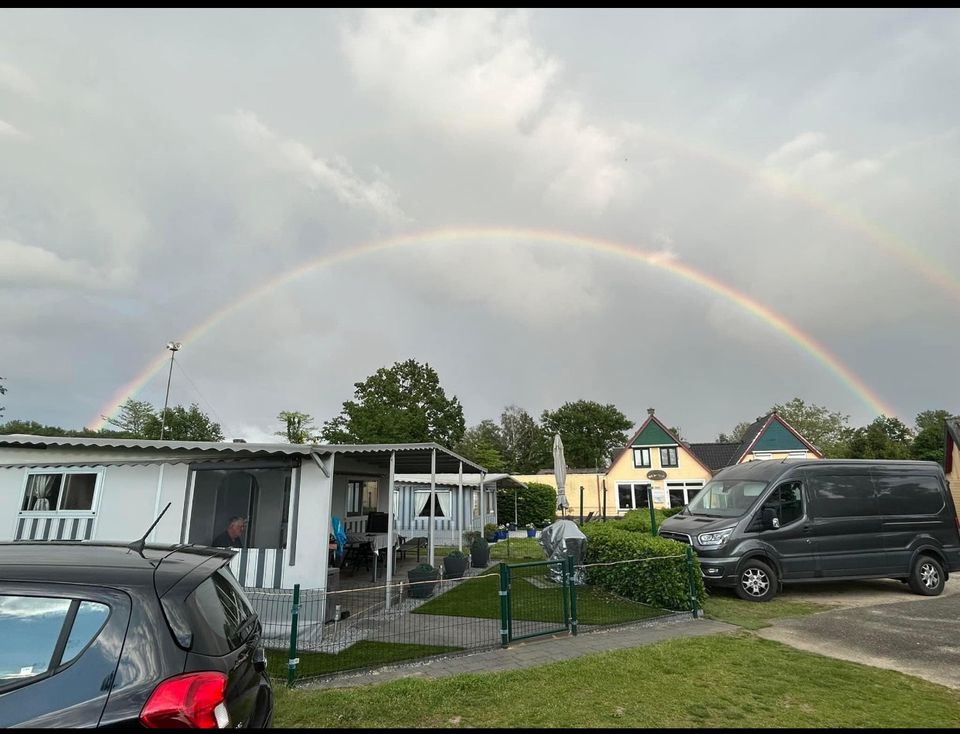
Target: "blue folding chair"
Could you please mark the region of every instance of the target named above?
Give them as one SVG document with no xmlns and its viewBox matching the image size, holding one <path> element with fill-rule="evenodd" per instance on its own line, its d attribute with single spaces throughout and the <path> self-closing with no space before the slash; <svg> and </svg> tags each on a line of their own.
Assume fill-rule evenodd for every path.
<svg viewBox="0 0 960 734">
<path fill-rule="evenodd" d="M 335 516 L 332 519 L 333 536 L 337 546 L 336 554 L 338 559 L 342 560 L 344 556 L 347 537 L 342 523 L 339 517 Z"/>
</svg>

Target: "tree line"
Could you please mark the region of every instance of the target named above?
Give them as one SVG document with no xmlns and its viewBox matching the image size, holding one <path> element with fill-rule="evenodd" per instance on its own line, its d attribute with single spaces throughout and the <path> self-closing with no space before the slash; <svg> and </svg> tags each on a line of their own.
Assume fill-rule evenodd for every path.
<svg viewBox="0 0 960 734">
<path fill-rule="evenodd" d="M 343 403 L 340 413 L 317 427 L 313 416 L 303 411 L 283 410 L 276 417 L 282 428 L 275 434 L 292 443 L 374 444 L 435 442 L 494 472 L 530 474 L 553 466 L 552 439 L 557 432 L 562 436 L 567 467 L 605 469 L 614 450 L 626 445 L 633 422 L 614 405 L 585 400 L 567 402 L 554 410 L 544 410 L 538 419 L 516 404 L 506 406 L 498 418 L 487 418 L 470 427 L 465 424 L 462 405 L 455 395 L 448 396 L 432 366 L 410 359 L 382 368 L 355 385 L 353 398 Z M 827 458 L 914 459 L 944 462 L 945 422 L 953 413 L 944 409 L 926 410 L 918 414 L 912 427 L 895 417 L 879 416 L 866 426 L 850 426 L 849 416 L 797 398 L 770 406 Z M 29 433 L 38 435 L 97 436 L 149 439 L 159 438 L 162 415 L 153 405 L 130 398 L 121 407 L 117 416 L 106 419 L 112 428 L 99 431 L 66 429 L 17 419 L 0 425 L 0 433 Z M 165 439 L 223 441 L 222 428 L 195 405 L 167 408 L 164 435 Z M 739 442 L 753 421 L 744 421 L 716 437 L 716 443 Z M 672 432 L 684 441 L 679 427 L 671 427 Z M 0 383 L 0 396 L 7 388 Z"/>
</svg>

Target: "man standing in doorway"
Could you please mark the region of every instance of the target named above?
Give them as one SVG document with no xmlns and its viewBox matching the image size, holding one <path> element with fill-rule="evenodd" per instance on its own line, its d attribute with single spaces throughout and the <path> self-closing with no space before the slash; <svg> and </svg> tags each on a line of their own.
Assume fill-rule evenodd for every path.
<svg viewBox="0 0 960 734">
<path fill-rule="evenodd" d="M 226 530 L 222 532 L 214 538 L 211 545 L 215 547 L 233 547 L 237 548 L 242 547 L 242 538 L 245 528 L 246 520 L 242 517 L 238 516 L 230 517 Z"/>
</svg>

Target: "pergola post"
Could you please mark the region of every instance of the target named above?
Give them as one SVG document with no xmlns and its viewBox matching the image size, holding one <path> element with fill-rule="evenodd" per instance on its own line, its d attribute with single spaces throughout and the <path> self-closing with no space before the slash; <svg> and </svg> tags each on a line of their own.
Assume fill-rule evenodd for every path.
<svg viewBox="0 0 960 734">
<path fill-rule="evenodd" d="M 434 529 L 435 519 L 435 502 L 436 480 L 436 449 L 432 449 L 431 454 L 431 472 L 430 507 L 428 533 L 428 563 L 433 567 L 435 560 L 435 551 L 434 547 L 435 541 L 435 533 Z"/>
<path fill-rule="evenodd" d="M 464 513 L 463 490 L 463 464 L 461 460 L 459 464 L 458 500 L 459 504 L 459 511 L 456 517 L 456 528 L 458 539 L 458 550 L 463 551 L 463 521 Z"/>
<path fill-rule="evenodd" d="M 394 498 L 395 476 L 395 464 L 396 452 L 391 450 L 389 466 L 388 489 L 388 556 L 386 568 L 385 606 L 388 610 L 391 606 L 391 584 L 393 577 L 396 552 L 393 546 L 394 518 L 394 509 L 393 504 Z"/>
</svg>

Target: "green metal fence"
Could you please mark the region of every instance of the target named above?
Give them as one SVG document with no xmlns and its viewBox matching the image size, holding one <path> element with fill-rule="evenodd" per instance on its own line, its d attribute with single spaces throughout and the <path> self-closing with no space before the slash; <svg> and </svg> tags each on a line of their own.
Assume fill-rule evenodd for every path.
<svg viewBox="0 0 960 734">
<path fill-rule="evenodd" d="M 246 590 L 260 618 L 271 676 L 290 685 L 306 680 L 429 658 L 488 649 L 546 635 L 569 634 L 644 622 L 679 614 L 700 615 L 695 574 L 700 573 L 691 549 L 682 555 L 576 565 L 572 558 L 515 563 L 470 570 L 465 578 L 390 585 L 330 592 L 320 589 Z M 668 575 L 687 590 L 688 597 L 673 605 L 657 601 L 658 580 Z"/>
</svg>

